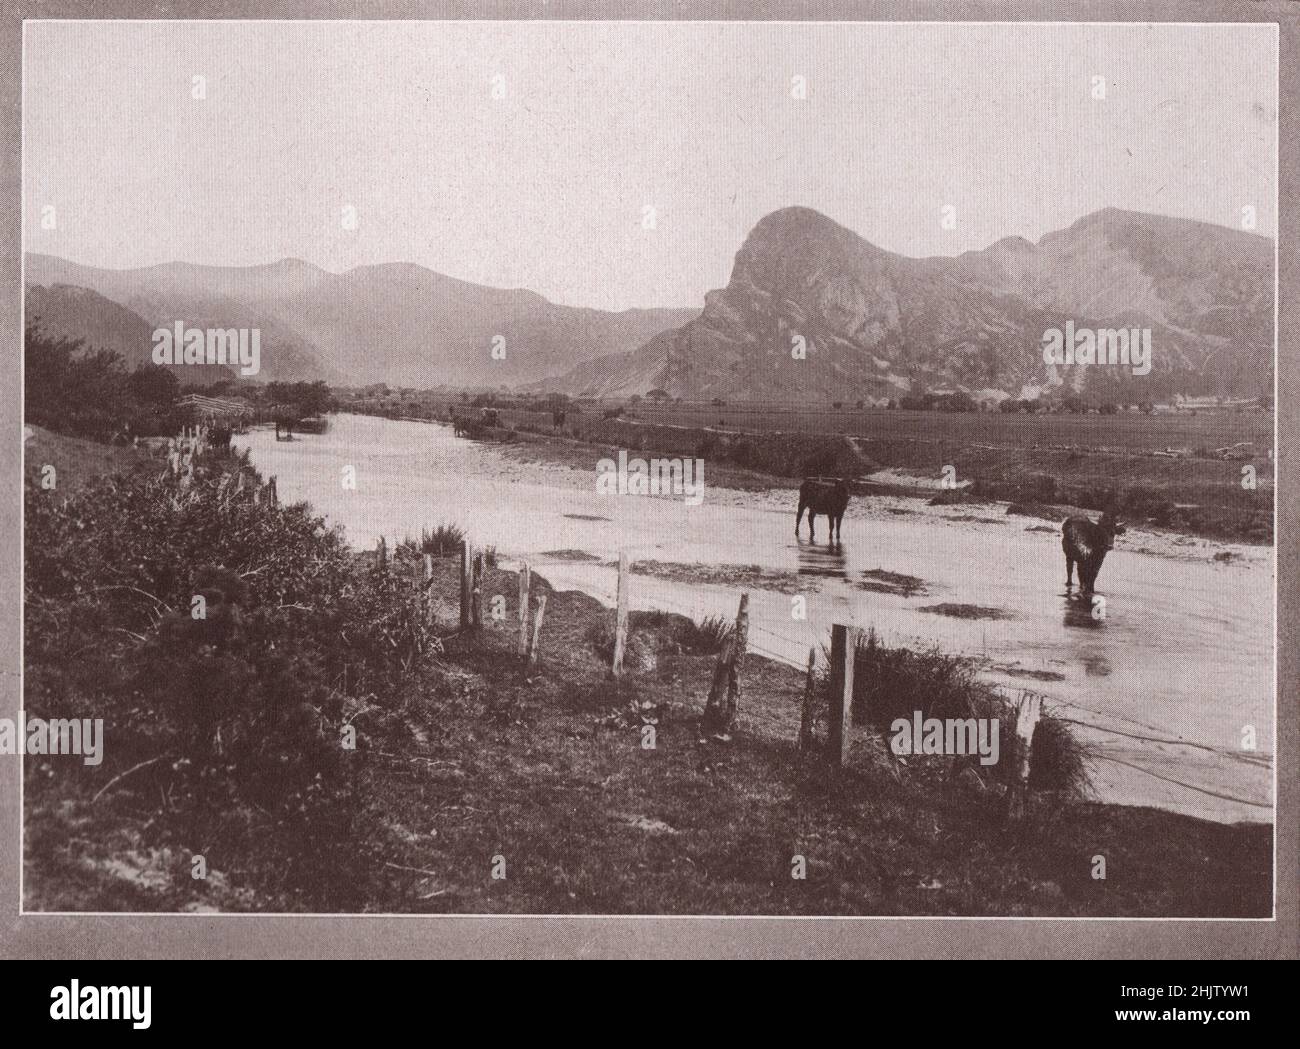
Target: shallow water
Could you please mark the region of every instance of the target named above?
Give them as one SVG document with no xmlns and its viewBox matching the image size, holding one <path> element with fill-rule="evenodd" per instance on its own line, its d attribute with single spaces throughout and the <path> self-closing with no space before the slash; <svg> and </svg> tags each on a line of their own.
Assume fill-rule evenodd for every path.
<svg viewBox="0 0 1300 1049">
<path fill-rule="evenodd" d="M 793 492 L 750 493 L 708 488 L 701 506 L 687 506 L 681 497 L 605 496 L 595 492 L 595 454 L 590 471 L 518 460 L 508 450 L 455 438 L 448 427 L 341 414 L 326 434 L 277 443 L 268 429 L 237 438 L 286 501 L 307 500 L 359 546 L 372 547 L 383 534 L 390 543 L 445 521 L 462 525 L 478 545 L 496 545 L 505 557 L 525 558 L 558 589 L 580 589 L 612 604 L 620 548 L 636 559 L 691 563 L 757 565 L 798 575 L 808 618 L 799 621 L 792 595 L 750 588 L 751 648 L 801 667 L 835 621 L 873 629 L 888 642 L 926 645 L 990 659 L 989 679 L 1010 689 L 1030 688 L 1050 698 L 1049 706 L 1089 727 L 1081 730 L 1100 755 L 1093 777 L 1100 800 L 1161 807 L 1222 821 L 1272 820 L 1273 742 L 1273 551 L 1192 543 L 1181 545 L 1133 531 L 1119 538 L 1098 579 L 1105 616 L 1066 592 L 1059 533 L 1027 530 L 1044 522 L 1005 515 L 999 505 L 930 508 L 920 500 L 854 500 L 844 521 L 842 549 L 827 547 L 825 518 L 818 519 L 817 543 L 794 538 Z M 715 586 L 635 575 L 630 589 L 633 608 L 659 608 L 691 615 L 733 615 L 741 585 Z M 925 590 L 908 597 L 859 588 L 863 571 L 877 569 L 919 577 Z M 997 608 L 1010 619 L 960 619 L 922 610 L 941 603 Z M 356 467 L 356 491 L 340 483 L 346 465 Z M 578 561 L 545 553 L 577 550 L 598 560 Z M 1241 749 L 1246 725 L 1256 732 L 1256 750 Z M 1233 550 L 1233 563 L 1214 562 L 1215 550 Z M 991 521 L 955 521 L 958 512 Z"/>
</svg>

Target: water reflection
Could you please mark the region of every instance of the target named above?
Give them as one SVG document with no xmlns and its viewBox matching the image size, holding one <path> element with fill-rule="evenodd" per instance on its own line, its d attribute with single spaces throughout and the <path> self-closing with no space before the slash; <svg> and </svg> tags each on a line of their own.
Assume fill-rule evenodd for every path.
<svg viewBox="0 0 1300 1049">
<path fill-rule="evenodd" d="M 821 577 L 848 579 L 846 552 L 843 543 L 822 545 L 799 538 L 797 542 L 797 574 Z"/>
<path fill-rule="evenodd" d="M 1063 622 L 1066 627 L 1096 629 L 1104 626 L 1104 617 L 1094 614 L 1094 607 L 1091 595 L 1067 592 L 1064 596 L 1064 617 Z"/>
</svg>

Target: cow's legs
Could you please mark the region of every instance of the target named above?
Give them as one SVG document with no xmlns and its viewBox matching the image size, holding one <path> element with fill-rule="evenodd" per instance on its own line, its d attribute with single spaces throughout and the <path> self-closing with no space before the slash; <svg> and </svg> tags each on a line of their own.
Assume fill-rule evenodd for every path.
<svg viewBox="0 0 1300 1049">
<path fill-rule="evenodd" d="M 809 538 L 810 542 L 815 542 L 815 521 L 816 513 L 810 506 L 808 515 L 809 533 Z"/>
<path fill-rule="evenodd" d="M 805 510 L 805 504 L 801 501 L 797 512 L 795 533 L 797 539 L 799 535 L 799 530 Z"/>
<path fill-rule="evenodd" d="M 1066 558 L 1067 566 L 1067 578 L 1066 585 L 1067 589 L 1072 589 L 1074 569 L 1075 564 L 1074 559 L 1067 554 Z M 1083 577 L 1082 566 L 1081 565 L 1079 574 L 1081 584 Z"/>
<path fill-rule="evenodd" d="M 1091 594 L 1093 591 L 1097 572 L 1095 568 L 1083 561 L 1079 561 L 1079 574 L 1082 591 L 1085 594 Z"/>
</svg>

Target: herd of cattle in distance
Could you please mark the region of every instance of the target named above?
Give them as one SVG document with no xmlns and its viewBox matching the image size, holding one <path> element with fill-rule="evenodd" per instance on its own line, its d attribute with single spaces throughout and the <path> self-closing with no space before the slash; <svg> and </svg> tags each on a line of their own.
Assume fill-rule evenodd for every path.
<svg viewBox="0 0 1300 1049">
<path fill-rule="evenodd" d="M 1114 514 L 1106 511 L 1096 523 L 1086 516 L 1072 516 L 1063 524 L 1062 547 L 1066 561 L 1067 575 L 1066 588 L 1072 589 L 1076 565 L 1082 594 L 1092 594 L 1098 575 L 1107 554 L 1113 547 L 1115 536 L 1126 531 L 1125 527 Z M 834 477 L 809 477 L 800 485 L 795 534 L 798 538 L 803 516 L 807 511 L 809 541 L 815 541 L 815 518 L 820 515 L 827 517 L 830 544 L 842 542 L 841 525 L 849 500 L 849 488 L 846 479 Z"/>
</svg>

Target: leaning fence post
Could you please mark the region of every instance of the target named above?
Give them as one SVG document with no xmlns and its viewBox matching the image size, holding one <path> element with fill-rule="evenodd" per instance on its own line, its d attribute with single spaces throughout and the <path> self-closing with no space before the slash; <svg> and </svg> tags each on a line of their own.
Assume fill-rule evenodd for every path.
<svg viewBox="0 0 1300 1049">
<path fill-rule="evenodd" d="M 528 643 L 529 610 L 530 590 L 530 568 L 525 561 L 521 565 L 518 576 L 518 633 L 517 654 L 522 658 L 527 657 Z"/>
<path fill-rule="evenodd" d="M 707 701 L 701 723 L 703 732 L 722 732 L 720 710 L 722 694 L 726 684 L 730 665 L 735 645 L 734 634 L 727 637 L 716 661 Z"/>
<path fill-rule="evenodd" d="M 813 729 L 816 676 L 815 668 L 816 658 L 816 647 L 812 646 L 809 651 L 805 689 L 802 706 L 799 736 L 799 750 L 808 750 L 813 744 Z"/>
<path fill-rule="evenodd" d="M 529 644 L 526 658 L 528 663 L 532 664 L 537 662 L 539 651 L 539 640 L 547 598 L 547 594 L 541 594 L 538 602 L 534 619 L 531 639 Z"/>
<path fill-rule="evenodd" d="M 1015 729 L 1019 744 L 1019 758 L 1015 781 L 1009 788 L 1008 817 L 1014 820 L 1023 816 L 1027 806 L 1032 743 L 1035 730 L 1041 716 L 1043 696 L 1027 691 L 1022 691 L 1017 702 Z"/>
<path fill-rule="evenodd" d="M 717 661 L 702 721 L 705 730 L 724 736 L 729 734 L 733 726 L 739 699 L 739 670 L 742 665 L 747 646 L 749 594 L 741 595 L 736 621 L 732 631 Z M 726 694 L 725 704 L 723 698 L 724 687 Z"/>
<path fill-rule="evenodd" d="M 614 678 L 622 675 L 628 623 L 628 588 L 629 565 L 626 551 L 620 551 L 618 569 L 617 598 L 614 648 L 611 671 Z"/>
<path fill-rule="evenodd" d="M 733 727 L 739 702 L 739 673 L 742 668 L 747 650 L 749 593 L 742 593 L 740 600 L 733 635 L 735 641 L 731 658 L 728 663 L 727 700 L 722 729 L 724 734 L 730 733 Z"/>
<path fill-rule="evenodd" d="M 847 750 L 848 726 L 851 711 L 855 660 L 858 630 L 836 623 L 832 628 L 832 638 L 830 672 L 829 753 L 831 763 L 837 767 L 844 765 Z"/>
</svg>

